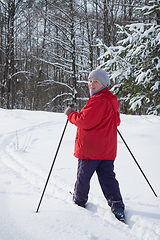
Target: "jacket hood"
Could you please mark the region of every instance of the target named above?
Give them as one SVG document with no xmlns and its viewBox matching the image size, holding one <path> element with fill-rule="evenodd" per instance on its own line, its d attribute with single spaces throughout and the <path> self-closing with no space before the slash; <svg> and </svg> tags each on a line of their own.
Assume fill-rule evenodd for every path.
<svg viewBox="0 0 160 240">
<path fill-rule="evenodd" d="M 117 96 L 112 93 L 108 88 L 109 87 L 107 87 L 103 89 L 97 93 L 92 96 L 98 96 L 98 95 L 107 97 L 108 99 L 112 104 L 116 112 L 119 108 L 119 104 L 117 98 Z"/>
</svg>

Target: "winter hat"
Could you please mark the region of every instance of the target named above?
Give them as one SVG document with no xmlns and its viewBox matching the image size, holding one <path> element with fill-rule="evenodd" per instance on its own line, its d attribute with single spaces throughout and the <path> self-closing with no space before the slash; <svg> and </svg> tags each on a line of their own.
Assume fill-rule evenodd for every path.
<svg viewBox="0 0 160 240">
<path fill-rule="evenodd" d="M 107 72 L 102 69 L 97 69 L 95 70 L 94 70 L 89 74 L 88 79 L 92 77 L 95 77 L 97 79 L 106 87 L 110 85 L 110 80 L 108 76 Z"/>
</svg>

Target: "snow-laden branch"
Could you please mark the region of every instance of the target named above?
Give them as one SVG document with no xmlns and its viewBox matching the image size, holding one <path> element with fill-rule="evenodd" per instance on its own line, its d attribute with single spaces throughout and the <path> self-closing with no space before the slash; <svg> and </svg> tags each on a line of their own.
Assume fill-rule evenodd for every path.
<svg viewBox="0 0 160 240">
<path fill-rule="evenodd" d="M 58 95 L 45 105 L 45 107 L 49 105 L 54 102 L 57 98 L 67 95 L 67 96 L 70 95 L 72 96 L 72 93 L 63 93 Z"/>
<path fill-rule="evenodd" d="M 74 92 L 74 89 L 69 86 L 68 84 L 60 82 L 53 80 L 44 80 L 42 84 L 41 82 L 39 82 L 39 86 L 41 86 L 42 85 L 43 87 L 43 83 L 52 83 L 58 84 L 64 86 L 68 88 L 73 92 Z"/>
<path fill-rule="evenodd" d="M 57 62 L 53 63 L 48 61 L 41 58 L 37 58 L 36 56 L 33 56 L 34 58 L 47 64 L 50 65 L 57 67 L 61 69 L 65 72 L 70 73 L 68 74 L 72 74 L 72 72 L 71 68 L 66 66 L 67 65 L 63 65 Z"/>
<path fill-rule="evenodd" d="M 11 74 L 11 78 L 15 77 L 17 75 L 22 74 L 26 74 L 24 73 L 29 74 L 31 74 L 31 72 L 27 71 L 21 71 L 17 72 L 12 75 Z"/>
</svg>

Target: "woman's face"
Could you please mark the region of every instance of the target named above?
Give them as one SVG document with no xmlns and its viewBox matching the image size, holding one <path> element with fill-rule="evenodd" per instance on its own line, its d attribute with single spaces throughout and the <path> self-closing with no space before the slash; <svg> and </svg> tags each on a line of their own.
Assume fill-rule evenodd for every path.
<svg viewBox="0 0 160 240">
<path fill-rule="evenodd" d="M 105 86 L 97 79 L 93 77 L 89 78 L 88 86 L 90 91 L 91 92 L 95 92 L 99 90 L 103 87 Z"/>
</svg>

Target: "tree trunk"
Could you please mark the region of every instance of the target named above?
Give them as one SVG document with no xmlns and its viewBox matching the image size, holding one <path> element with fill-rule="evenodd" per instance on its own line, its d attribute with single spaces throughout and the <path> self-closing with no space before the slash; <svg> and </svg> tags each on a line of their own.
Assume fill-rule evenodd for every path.
<svg viewBox="0 0 160 240">
<path fill-rule="evenodd" d="M 89 49 L 89 54 L 90 66 L 90 70 L 93 70 L 93 51 L 92 42 L 91 37 L 92 39 L 91 35 L 91 31 L 93 30 L 90 29 L 88 15 L 87 5 L 87 1 L 85 0 L 84 0 L 85 14 L 86 24 L 87 30 L 86 28 L 87 32 L 88 41 Z"/>
<path fill-rule="evenodd" d="M 76 70 L 76 58 L 75 53 L 76 55 L 75 40 L 75 34 L 74 19 L 74 15 L 73 10 L 74 12 L 73 6 L 73 2 L 75 1 L 71 0 L 70 0 L 70 4 L 71 18 L 71 44 L 72 48 L 71 52 L 72 66 L 72 74 L 73 90 L 73 103 L 76 109 L 77 106 L 76 95 L 77 90 L 76 92 L 76 89 L 77 85 Z"/>
</svg>

